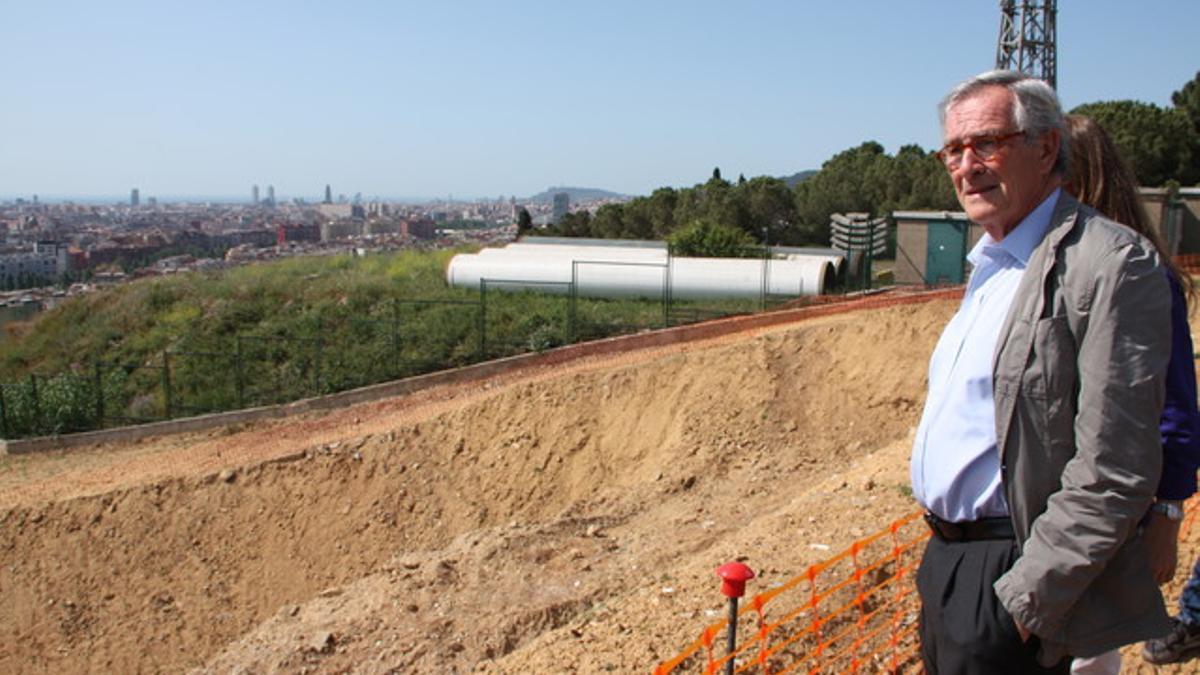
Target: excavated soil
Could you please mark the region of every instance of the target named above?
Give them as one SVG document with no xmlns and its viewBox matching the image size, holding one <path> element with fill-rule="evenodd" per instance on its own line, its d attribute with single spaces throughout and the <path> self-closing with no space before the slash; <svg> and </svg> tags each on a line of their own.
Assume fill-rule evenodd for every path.
<svg viewBox="0 0 1200 675">
<path fill-rule="evenodd" d="M 923 399 L 927 356 L 956 303 L 941 300 L 840 314 L 701 342 L 586 359 L 316 415 L 214 431 L 0 460 L 0 672 L 487 673 L 646 672 L 684 647 L 724 611 L 712 571 L 721 562 L 740 558 L 760 573 L 750 591 L 768 588 L 916 508 L 906 488 L 909 442 Z M 1129 655 L 1128 672 L 1154 672 Z M 1195 531 L 1184 557 L 1195 554 Z"/>
</svg>

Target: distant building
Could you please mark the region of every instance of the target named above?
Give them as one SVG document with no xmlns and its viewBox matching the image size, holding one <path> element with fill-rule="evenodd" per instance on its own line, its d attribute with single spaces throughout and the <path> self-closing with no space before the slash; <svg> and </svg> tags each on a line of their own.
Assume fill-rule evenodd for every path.
<svg viewBox="0 0 1200 675">
<path fill-rule="evenodd" d="M 273 185 L 268 185 L 267 190 L 267 194 L 266 205 L 270 207 L 275 207 L 276 205 L 275 189 L 274 189 Z"/>
<path fill-rule="evenodd" d="M 247 229 L 243 230 L 232 230 L 213 237 L 214 241 L 230 247 L 246 246 L 255 247 L 267 247 L 275 244 L 277 237 L 276 231 L 267 229 Z"/>
<path fill-rule="evenodd" d="M 331 187 L 328 183 L 325 187 L 325 190 L 323 204 L 331 204 L 333 203 Z"/>
<path fill-rule="evenodd" d="M 321 239 L 321 232 L 319 226 L 300 224 L 296 225 L 288 224 L 279 224 L 276 229 L 276 246 L 283 246 L 287 243 L 292 242 L 319 242 Z"/>
<path fill-rule="evenodd" d="M 354 220 L 340 220 L 336 221 L 324 223 L 320 226 L 320 233 L 321 241 L 326 242 L 360 236 L 363 234 L 363 222 Z"/>
<path fill-rule="evenodd" d="M 352 214 L 352 206 L 349 204 L 338 204 L 326 203 L 317 206 L 319 213 L 328 218 L 334 219 L 349 218 Z"/>
<path fill-rule="evenodd" d="M 251 194 L 252 198 L 252 204 L 257 205 L 260 201 L 259 185 L 253 185 Z"/>
<path fill-rule="evenodd" d="M 138 188 L 132 188 L 130 196 L 130 205 L 133 207 L 137 207 L 140 203 L 140 197 Z"/>
<path fill-rule="evenodd" d="M 375 219 L 367 222 L 364 226 L 364 234 L 371 235 L 394 234 L 401 233 L 402 225 L 400 222 L 388 219 Z"/>
<path fill-rule="evenodd" d="M 423 239 L 431 239 L 436 237 L 436 227 L 434 221 L 429 219 L 410 219 L 401 221 L 401 226 L 400 233 L 414 238 Z"/>
<path fill-rule="evenodd" d="M 70 253 L 67 245 L 52 241 L 38 241 L 32 251 L 0 255 L 0 287 L 12 289 L 31 287 L 53 282 L 70 270 Z"/>
<path fill-rule="evenodd" d="M 569 212 L 569 194 L 565 192 L 559 192 L 554 194 L 553 199 L 553 207 L 551 221 L 556 224 Z"/>
</svg>

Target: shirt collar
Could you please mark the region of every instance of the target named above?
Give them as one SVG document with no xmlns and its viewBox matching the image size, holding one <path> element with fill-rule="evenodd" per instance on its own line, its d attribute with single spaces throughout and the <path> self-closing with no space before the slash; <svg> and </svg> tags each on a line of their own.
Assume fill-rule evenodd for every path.
<svg viewBox="0 0 1200 675">
<path fill-rule="evenodd" d="M 1022 268 L 1026 265 L 1034 250 L 1041 242 L 1049 228 L 1055 205 L 1061 192 L 1061 188 L 1057 188 L 1032 211 L 1011 231 L 998 243 L 986 231 L 967 256 L 972 265 L 978 265 L 983 255 L 994 257 L 996 253 L 1003 252 L 1015 259 Z M 985 249 L 994 249 L 989 251 L 985 255 Z"/>
</svg>

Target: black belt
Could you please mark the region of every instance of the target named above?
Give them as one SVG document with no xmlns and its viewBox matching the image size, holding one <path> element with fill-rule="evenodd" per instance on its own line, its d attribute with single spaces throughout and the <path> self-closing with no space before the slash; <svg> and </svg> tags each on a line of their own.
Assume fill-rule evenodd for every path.
<svg viewBox="0 0 1200 675">
<path fill-rule="evenodd" d="M 964 542 L 984 540 L 993 540 L 1014 539 L 1015 535 L 1011 521 L 1008 517 L 993 518 L 986 518 L 973 521 L 959 522 L 953 522 L 947 521 L 926 510 L 924 517 L 934 534 L 944 541 L 951 542 Z"/>
</svg>

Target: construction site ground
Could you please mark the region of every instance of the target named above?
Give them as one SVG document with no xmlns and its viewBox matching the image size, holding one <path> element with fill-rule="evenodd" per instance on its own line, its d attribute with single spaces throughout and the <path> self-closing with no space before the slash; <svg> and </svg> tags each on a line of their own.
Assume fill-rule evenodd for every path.
<svg viewBox="0 0 1200 675">
<path fill-rule="evenodd" d="M 541 673 L 646 672 L 687 645 L 725 610 L 713 569 L 738 558 L 758 572 L 749 593 L 781 582 L 916 508 L 907 486 L 909 448 L 924 396 L 927 359 L 956 302 L 942 299 L 846 312 L 694 342 L 580 359 L 324 413 L 132 442 L 0 458 L 0 673 L 164 672 L 247 673 Z M 1180 573 L 1166 591 L 1172 601 L 1200 545 L 1200 527 L 1186 535 Z M 1189 672 L 1183 667 L 1155 669 L 1141 662 L 1136 646 L 1126 649 L 1126 672 Z"/>
</svg>

